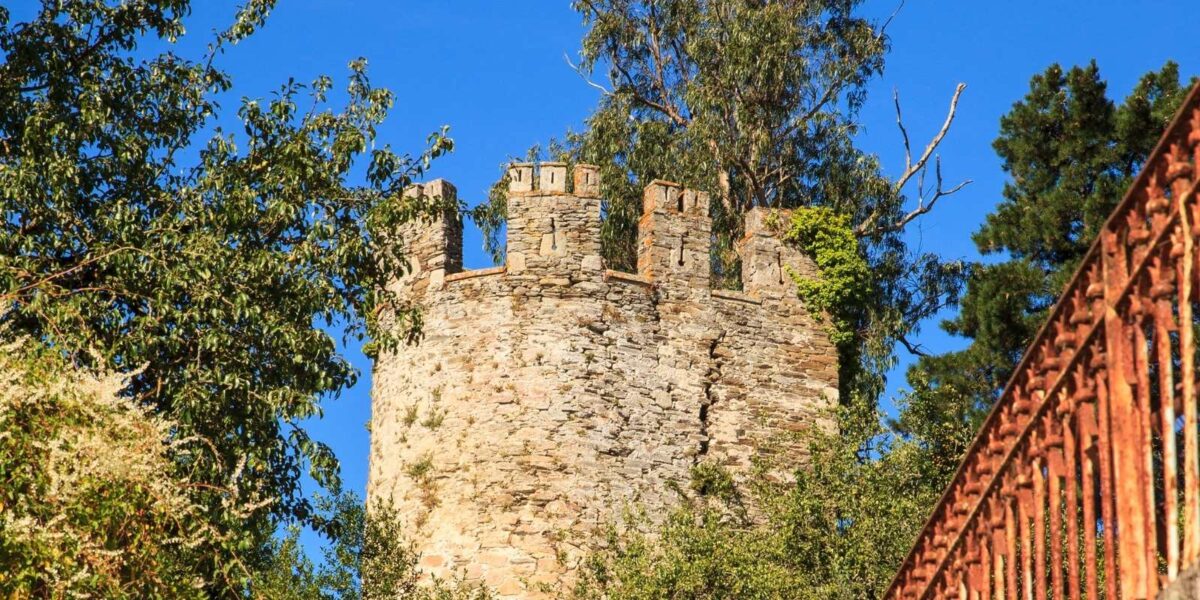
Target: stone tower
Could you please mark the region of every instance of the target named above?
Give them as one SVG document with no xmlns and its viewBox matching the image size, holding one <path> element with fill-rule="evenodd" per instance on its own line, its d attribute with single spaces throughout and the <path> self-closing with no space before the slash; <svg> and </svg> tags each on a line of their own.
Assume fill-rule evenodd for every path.
<svg viewBox="0 0 1200 600">
<path fill-rule="evenodd" d="M 742 242 L 743 292 L 710 288 L 710 226 L 708 195 L 658 180 L 646 187 L 639 226 L 637 274 L 606 270 L 600 255 L 601 204 L 597 168 L 575 165 L 570 179 L 564 163 L 515 164 L 510 171 L 506 266 L 462 271 L 462 222 L 448 219 L 412 225 L 401 233 L 414 272 L 393 287 L 424 310 L 422 341 L 378 358 L 374 370 L 369 498 L 392 501 L 405 520 L 427 571 L 485 581 L 504 597 L 536 598 L 569 583 L 596 527 L 631 505 L 661 517 L 688 485 L 691 467 L 708 460 L 742 471 L 768 442 L 786 437 L 785 450 L 803 452 L 785 433 L 823 424 L 821 410 L 835 401 L 837 390 L 836 352 L 822 328 L 796 297 L 786 271 L 814 275 L 813 263 L 773 235 L 766 210 L 751 210 Z M 425 194 L 454 195 L 454 188 L 441 180 L 426 184 Z"/>
</svg>

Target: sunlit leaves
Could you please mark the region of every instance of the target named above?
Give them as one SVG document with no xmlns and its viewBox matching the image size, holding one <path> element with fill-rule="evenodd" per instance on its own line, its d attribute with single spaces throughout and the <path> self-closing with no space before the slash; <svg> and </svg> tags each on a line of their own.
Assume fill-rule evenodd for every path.
<svg viewBox="0 0 1200 600">
<path fill-rule="evenodd" d="M 244 5 L 228 31 L 216 35 L 208 56 L 189 59 L 168 52 L 149 56 L 137 49 L 150 35 L 170 41 L 182 34 L 189 3 L 182 0 L 132 2 L 75 0 L 46 2 L 30 23 L 0 22 L 0 259 L 0 293 L 11 332 L 32 334 L 84 365 L 94 362 L 123 371 L 139 369 L 125 393 L 172 416 L 182 436 L 201 434 L 219 451 L 190 465 L 201 473 L 243 460 L 243 490 L 275 496 L 274 518 L 304 520 L 313 513 L 298 485 L 303 471 L 327 487 L 337 488 L 337 462 L 327 448 L 309 439 L 297 423 L 320 413 L 320 403 L 354 382 L 357 374 L 323 326 L 345 327 L 351 339 L 372 338 L 377 347 L 400 343 L 416 324 L 411 310 L 380 290 L 408 267 L 401 250 L 389 237 L 403 222 L 457 209 L 436 198 L 400 198 L 403 188 L 453 145 L 444 129 L 430 136 L 427 147 L 412 157 L 377 142 L 377 132 L 395 98 L 369 81 L 365 59 L 351 61 L 340 107 L 328 104 L 335 80 L 322 76 L 308 84 L 289 80 L 266 98 L 245 98 L 222 120 L 214 98 L 232 84 L 218 66 L 224 51 L 262 25 L 274 2 L 255 0 Z M 255 546 L 271 525 L 265 519 L 236 544 Z"/>
</svg>

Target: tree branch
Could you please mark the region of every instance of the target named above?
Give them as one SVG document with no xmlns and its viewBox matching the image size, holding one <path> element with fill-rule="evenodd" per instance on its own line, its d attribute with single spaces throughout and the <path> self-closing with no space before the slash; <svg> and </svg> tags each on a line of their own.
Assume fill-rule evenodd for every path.
<svg viewBox="0 0 1200 600">
<path fill-rule="evenodd" d="M 919 357 L 924 357 L 931 356 L 921 348 L 920 344 L 914 344 L 908 340 L 905 336 L 900 336 L 897 340 L 909 353 Z"/>
<path fill-rule="evenodd" d="M 606 96 L 612 96 L 613 92 L 601 85 L 591 80 L 589 76 L 585 74 L 582 65 L 575 65 L 570 59 L 568 54 L 564 51 L 563 56 L 564 60 L 570 68 L 580 76 L 588 85 L 597 89 Z"/>
<path fill-rule="evenodd" d="M 898 231 L 917 218 L 931 211 L 941 198 L 957 193 L 973 180 L 967 179 L 948 189 L 944 188 L 940 159 L 935 153 L 947 134 L 956 115 L 959 100 L 966 87 L 965 83 L 958 83 L 951 100 L 947 115 L 940 129 L 927 145 L 918 159 L 913 162 L 909 136 L 903 123 L 898 91 L 894 91 L 894 101 L 896 113 L 896 121 L 903 140 L 905 156 L 905 168 L 893 185 L 893 193 L 899 196 L 904 188 L 909 184 L 913 177 L 917 177 L 917 206 L 892 223 L 879 224 L 881 206 L 874 211 L 855 228 L 855 234 L 862 237 Z M 932 196 L 927 198 L 925 187 L 925 178 L 931 157 L 934 161 L 936 185 Z"/>
<path fill-rule="evenodd" d="M 967 86 L 959 82 L 951 99 L 949 110 L 940 130 L 929 143 L 916 163 L 912 163 L 910 157 L 906 156 L 906 167 L 904 172 L 897 180 L 894 187 L 898 191 L 905 186 L 916 173 L 924 169 L 927 163 L 948 132 L 956 115 L 957 105 L 961 95 Z M 900 122 L 898 92 L 896 96 L 897 121 Z M 902 123 L 899 128 L 904 131 Z M 905 133 L 906 143 L 907 148 L 907 134 Z"/>
</svg>

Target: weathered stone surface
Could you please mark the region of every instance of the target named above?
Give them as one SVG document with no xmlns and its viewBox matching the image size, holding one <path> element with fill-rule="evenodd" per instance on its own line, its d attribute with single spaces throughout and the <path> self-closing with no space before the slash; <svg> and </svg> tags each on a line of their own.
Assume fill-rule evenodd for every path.
<svg viewBox="0 0 1200 600">
<path fill-rule="evenodd" d="M 747 235 L 742 243 L 744 292 L 710 290 L 708 196 L 663 181 L 649 185 L 639 233 L 637 275 L 604 270 L 600 255 L 600 200 L 596 168 L 582 165 L 573 173 L 574 193 L 565 191 L 566 168 L 556 164 L 536 178 L 532 164 L 512 168 L 506 267 L 461 273 L 461 223 L 444 220 L 412 226 L 400 233 L 415 269 L 391 290 L 423 308 L 424 335 L 420 342 L 378 358 L 374 371 L 369 498 L 395 502 L 423 556 L 421 564 L 436 575 L 460 574 L 497 588 L 502 597 L 539 598 L 570 583 L 581 558 L 590 550 L 595 528 L 633 504 L 660 518 L 677 497 L 672 484 L 687 487 L 691 467 L 710 460 L 744 473 L 756 453 L 805 451 L 788 433 L 825 424 L 822 410 L 836 400 L 836 353 L 821 327 L 796 298 L 785 270 L 814 275 L 812 262 L 779 242 L 761 209 L 747 217 Z M 452 185 L 436 182 L 438 193 L 453 193 Z"/>
<path fill-rule="evenodd" d="M 1158 600 L 1196 600 L 1200 599 L 1200 567 L 1195 567 L 1179 574 L 1178 578 L 1173 582 L 1168 585 L 1157 596 Z"/>
</svg>

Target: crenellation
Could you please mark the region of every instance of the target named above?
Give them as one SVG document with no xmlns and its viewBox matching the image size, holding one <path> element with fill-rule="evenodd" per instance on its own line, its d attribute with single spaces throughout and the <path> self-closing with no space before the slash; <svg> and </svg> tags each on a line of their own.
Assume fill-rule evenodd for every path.
<svg viewBox="0 0 1200 600">
<path fill-rule="evenodd" d="M 782 228 L 790 219 L 791 211 L 757 207 L 747 211 L 744 220 L 744 236 L 737 246 L 742 263 L 742 276 L 743 290 L 749 293 L 759 295 L 765 294 L 777 296 L 791 291 L 795 287 L 790 275 L 794 274 L 804 277 L 817 277 L 816 268 L 812 261 L 793 246 L 782 242 Z"/>
<path fill-rule="evenodd" d="M 404 225 L 398 233 L 408 265 L 407 274 L 397 283 L 400 289 L 410 290 L 427 286 L 440 287 L 446 275 L 461 271 L 463 264 L 462 242 L 463 226 L 461 217 L 447 210 L 430 219 L 413 221 Z M 430 201 L 445 206 L 452 206 L 457 199 L 456 187 L 444 180 L 438 179 L 427 183 L 409 186 L 404 192 L 405 197 L 425 197 Z"/>
<path fill-rule="evenodd" d="M 571 584 L 582 559 L 595 545 L 597 529 L 634 504 L 656 520 L 664 517 L 697 464 L 708 461 L 747 474 L 754 456 L 806 452 L 793 433 L 807 427 L 828 427 L 823 411 L 837 400 L 836 353 L 822 327 L 793 294 L 771 285 L 768 254 L 779 268 L 813 272 L 812 262 L 784 245 L 756 212 L 741 249 L 751 260 L 750 286 L 743 292 L 710 290 L 708 196 L 665 181 L 647 186 L 640 234 L 638 274 L 606 270 L 600 257 L 599 171 L 588 165 L 575 165 L 572 192 L 556 190 L 566 165 L 513 165 L 509 183 L 527 188 L 510 195 L 506 265 L 451 274 L 454 225 L 443 222 L 408 226 L 401 237 L 422 270 L 401 288 L 423 311 L 424 335 L 420 343 L 378 357 L 373 376 L 372 447 L 368 496 L 394 502 L 422 553 L 421 566 L 439 576 L 458 575 L 493 586 L 502 598 L 545 598 Z"/>
<path fill-rule="evenodd" d="M 595 196 L 566 195 L 566 165 L 562 163 L 542 163 L 538 173 L 542 184 L 537 188 L 520 194 L 511 194 L 509 200 L 506 251 L 509 272 L 514 275 L 529 274 L 539 276 L 578 278 L 583 271 L 598 272 L 602 267 L 600 251 L 600 198 Z"/>
<path fill-rule="evenodd" d="M 671 182 L 655 180 L 644 189 L 643 213 L 638 226 L 638 274 L 655 281 L 669 297 L 685 298 L 697 293 L 702 294 L 708 293 L 710 284 L 711 219 L 708 215 L 708 197 L 706 193 L 693 191 Z"/>
<path fill-rule="evenodd" d="M 538 189 L 542 194 L 561 193 L 567 193 L 567 167 L 566 163 L 560 162 L 543 162 L 539 164 L 538 173 Z"/>
<path fill-rule="evenodd" d="M 573 190 L 576 195 L 582 197 L 600 197 L 600 175 L 598 166 L 587 164 L 575 164 L 573 171 Z"/>
<path fill-rule="evenodd" d="M 518 193 L 531 192 L 534 188 L 534 163 L 515 163 L 510 166 L 508 173 L 509 177 L 509 185 L 508 189 L 510 193 Z"/>
</svg>

